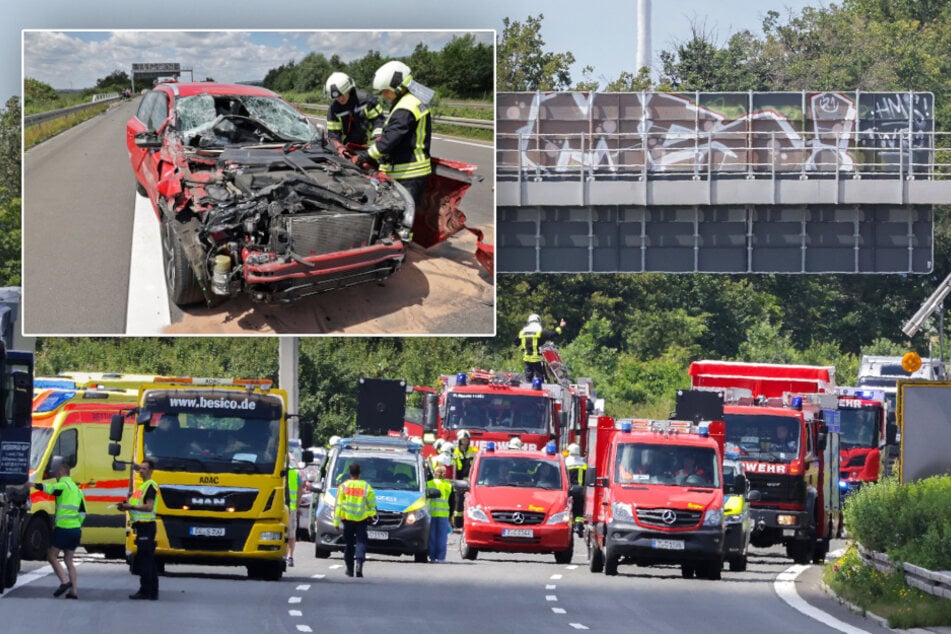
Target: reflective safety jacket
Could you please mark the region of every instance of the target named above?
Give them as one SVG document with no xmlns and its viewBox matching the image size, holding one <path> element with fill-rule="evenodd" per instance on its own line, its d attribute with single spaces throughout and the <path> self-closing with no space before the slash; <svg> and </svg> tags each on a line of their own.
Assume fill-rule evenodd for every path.
<svg viewBox="0 0 951 634">
<path fill-rule="evenodd" d="M 474 457 L 478 452 L 478 448 L 470 444 L 465 454 L 457 446 L 453 452 L 453 457 L 456 479 L 464 479 L 468 477 L 472 461 Z"/>
<path fill-rule="evenodd" d="M 518 338 L 519 347 L 523 352 L 523 361 L 529 363 L 540 362 L 542 357 L 539 351 L 541 344 L 552 340 L 562 332 L 559 326 L 554 331 L 541 329 L 536 327 L 526 326 L 520 332 Z"/>
<path fill-rule="evenodd" d="M 397 180 L 416 178 L 429 175 L 432 171 L 430 159 L 431 129 L 431 120 L 429 108 L 413 95 L 407 92 L 400 96 L 388 116 L 381 136 L 368 147 L 368 155 L 379 163 L 380 170 Z"/>
<path fill-rule="evenodd" d="M 328 110 L 327 119 L 327 135 L 329 139 L 342 143 L 350 143 L 365 145 L 381 134 L 385 120 L 382 107 L 374 96 L 362 90 L 352 90 L 347 104 L 340 105 L 336 100 L 332 100 Z"/>
<path fill-rule="evenodd" d="M 150 487 L 154 488 L 157 499 L 159 488 L 156 482 L 150 479 L 143 482 L 133 494 L 129 501 L 131 507 L 129 510 L 130 520 L 132 523 L 141 522 L 156 522 L 156 516 L 155 507 L 158 499 L 153 500 L 152 511 L 146 511 L 136 509 L 143 504 L 146 496 Z"/>
<path fill-rule="evenodd" d="M 565 459 L 566 468 L 569 474 L 569 478 L 572 484 L 576 484 L 583 485 L 587 465 L 581 457 L 577 456 L 569 456 Z"/>
<path fill-rule="evenodd" d="M 289 506 L 290 511 L 293 512 L 297 510 L 299 495 L 300 474 L 298 470 L 294 468 L 289 468 L 287 475 Z"/>
<path fill-rule="evenodd" d="M 342 520 L 351 521 L 362 521 L 376 514 L 376 498 L 374 490 L 370 484 L 363 480 L 349 479 L 340 484 L 337 491 L 336 502 L 334 512 L 335 524 Z"/>
<path fill-rule="evenodd" d="M 440 492 L 440 497 L 436 498 L 428 498 L 428 505 L 431 517 L 449 517 L 450 513 L 449 498 L 452 492 L 452 483 L 445 479 L 434 479 L 427 481 L 427 488 L 437 488 Z"/>
<path fill-rule="evenodd" d="M 55 496 L 56 500 L 54 525 L 58 528 L 68 529 L 81 527 L 85 516 L 84 496 L 76 483 L 68 476 L 64 476 L 53 483 L 43 483 L 43 492 Z"/>
</svg>

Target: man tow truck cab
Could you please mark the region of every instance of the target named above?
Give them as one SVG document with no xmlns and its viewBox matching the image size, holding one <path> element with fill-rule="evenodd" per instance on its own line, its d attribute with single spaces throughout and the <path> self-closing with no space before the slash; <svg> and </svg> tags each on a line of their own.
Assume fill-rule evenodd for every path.
<svg viewBox="0 0 951 634">
<path fill-rule="evenodd" d="M 130 415 L 138 398 L 138 389 L 86 387 L 70 378 L 60 377 L 55 379 L 39 378 L 35 381 L 32 417 L 32 446 L 30 458 L 30 472 L 32 482 L 52 482 L 56 477 L 48 471 L 52 456 L 61 456 L 71 468 L 71 476 L 84 493 L 87 512 L 82 531 L 82 546 L 89 552 L 101 552 L 108 558 L 125 558 L 125 514 L 115 508 L 115 504 L 126 499 L 129 474 L 102 450 L 108 445 L 111 419 L 117 414 L 123 417 L 122 441 L 131 444 L 135 419 Z M 22 552 L 24 559 L 45 560 L 50 543 L 55 512 L 55 498 L 42 491 L 30 489 L 31 507 L 23 528 Z"/>
<path fill-rule="evenodd" d="M 725 551 L 724 494 L 722 486 L 723 421 L 715 420 L 695 424 L 692 420 L 618 420 L 603 416 L 590 420 L 585 518 L 589 565 L 590 571 L 616 575 L 619 563 L 633 563 L 640 566 L 667 564 L 680 565 L 682 577 L 720 578 Z"/>
<path fill-rule="evenodd" d="M 320 496 L 311 521 L 316 558 L 328 558 L 333 551 L 343 551 L 345 546 L 342 527 L 334 528 L 334 512 L 338 485 L 349 478 L 349 465 L 355 462 L 360 464 L 361 478 L 369 483 L 375 491 L 377 512 L 368 525 L 368 552 L 398 556 L 411 555 L 417 563 L 427 563 L 430 526 L 427 498 L 440 496 L 438 489 L 427 489 L 427 483 L 431 476 L 418 443 L 391 437 L 357 436 L 341 440 L 331 448 L 323 481 L 310 487 Z"/>
<path fill-rule="evenodd" d="M 457 494 L 465 493 L 463 533 L 460 542 L 460 554 L 465 559 L 474 560 L 480 551 L 539 553 L 553 554 L 557 563 L 570 563 L 573 555 L 573 535 L 572 496 L 582 494 L 580 485 L 571 485 L 561 454 L 550 455 L 537 451 L 513 450 L 497 450 L 490 444 L 474 458 L 468 481 L 457 484 Z"/>
<path fill-rule="evenodd" d="M 897 425 L 893 422 L 887 422 L 886 397 L 884 390 L 846 386 L 836 386 L 836 392 L 840 423 L 840 467 L 839 488 L 843 500 L 865 484 L 877 482 L 885 472 L 889 448 L 897 445 Z"/>
</svg>

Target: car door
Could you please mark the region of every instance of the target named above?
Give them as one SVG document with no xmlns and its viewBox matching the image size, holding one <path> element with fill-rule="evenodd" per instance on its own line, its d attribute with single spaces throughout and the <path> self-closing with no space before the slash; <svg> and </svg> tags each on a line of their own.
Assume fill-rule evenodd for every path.
<svg viewBox="0 0 951 634">
<path fill-rule="evenodd" d="M 160 150 L 155 148 L 140 147 L 136 145 L 136 135 L 146 132 L 159 133 L 168 117 L 170 105 L 168 97 L 164 91 L 155 90 L 148 93 L 143 97 L 136 114 L 127 124 L 126 141 L 132 168 L 138 182 L 145 190 L 154 204 L 158 203 L 156 189 L 158 178 L 158 169 Z"/>
</svg>

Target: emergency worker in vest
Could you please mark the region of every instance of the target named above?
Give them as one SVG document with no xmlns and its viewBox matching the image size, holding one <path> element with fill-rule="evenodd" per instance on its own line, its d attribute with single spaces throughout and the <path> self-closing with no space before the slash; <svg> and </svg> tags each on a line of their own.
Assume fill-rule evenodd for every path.
<svg viewBox="0 0 951 634">
<path fill-rule="evenodd" d="M 368 539 L 367 532 L 367 520 L 376 515 L 376 495 L 371 485 L 360 478 L 361 470 L 359 463 L 354 462 L 349 465 L 349 478 L 341 483 L 338 487 L 334 512 L 334 525 L 336 529 L 343 523 L 343 534 L 345 542 L 344 558 L 347 576 L 363 577 L 363 567 L 365 559 Z"/>
<path fill-rule="evenodd" d="M 569 484 L 583 486 L 587 465 L 580 452 L 580 446 L 576 443 L 571 443 L 568 447 L 565 463 L 569 478 Z M 584 497 L 581 495 L 572 497 L 572 512 L 574 519 L 574 527 L 579 536 L 583 536 L 584 515 Z"/>
<path fill-rule="evenodd" d="M 56 479 L 55 483 L 47 484 L 40 482 L 33 484 L 36 489 L 55 497 L 55 510 L 54 529 L 48 553 L 48 560 L 60 582 L 59 586 L 52 595 L 58 597 L 66 593 L 66 599 L 78 599 L 76 569 L 74 563 L 74 554 L 81 541 L 81 528 L 85 514 L 84 496 L 78 486 L 70 477 L 70 467 L 62 456 L 53 456 L 50 461 L 49 471 Z M 58 558 L 62 550 L 65 566 L 65 571 Z"/>
<path fill-rule="evenodd" d="M 433 488 L 439 490 L 440 494 L 439 498 L 428 498 L 427 502 L 431 518 L 429 542 L 429 558 L 431 562 L 445 563 L 447 548 L 447 543 L 449 531 L 450 499 L 453 489 L 451 481 L 446 479 L 446 466 L 440 465 L 435 468 L 435 477 L 427 482 L 427 488 Z"/>
<path fill-rule="evenodd" d="M 410 69 L 406 64 L 394 60 L 384 64 L 376 71 L 372 88 L 390 102 L 391 108 L 381 134 L 367 149 L 359 153 L 356 161 L 358 165 L 377 163 L 380 169 L 407 189 L 418 206 L 432 170 L 430 158 L 430 147 L 432 134 L 429 104 L 433 96 L 432 91 L 413 80 Z"/>
<path fill-rule="evenodd" d="M 384 118 L 383 110 L 375 96 L 357 88 L 353 78 L 342 72 L 333 72 L 325 83 L 325 93 L 333 99 L 329 107 L 327 117 L 327 136 L 340 156 L 345 152 L 346 144 L 350 143 L 365 146 L 382 133 Z"/>
<path fill-rule="evenodd" d="M 457 433 L 457 445 L 453 452 L 454 478 L 460 480 L 467 480 L 469 476 L 472 462 L 479 449 L 471 444 L 470 432 L 461 428 Z M 453 508 L 452 523 L 453 527 L 461 529 L 463 524 L 463 517 L 464 495 L 455 495 Z"/>
<path fill-rule="evenodd" d="M 567 324 L 562 318 L 558 327 L 554 330 L 546 330 L 542 328 L 540 315 L 532 313 L 528 318 L 527 323 L 520 331 L 517 341 L 523 355 L 525 380 L 530 383 L 536 376 L 544 381 L 544 371 L 540 349 L 541 345 L 562 334 L 562 328 Z"/>
<path fill-rule="evenodd" d="M 159 591 L 158 572 L 154 556 L 156 545 L 156 508 L 159 492 L 159 485 L 151 478 L 156 462 L 151 458 L 145 458 L 140 464 L 132 466 L 138 471 L 142 481 L 128 501 L 117 504 L 117 509 L 129 512 L 130 522 L 135 535 L 136 550 L 133 566 L 134 570 L 140 577 L 140 586 L 137 592 L 128 597 L 134 600 L 158 600 Z"/>
<path fill-rule="evenodd" d="M 294 567 L 294 560 L 293 556 L 296 544 L 296 538 L 299 522 L 299 510 L 298 505 L 300 493 L 302 486 L 302 477 L 292 454 L 288 454 L 288 467 L 286 481 L 286 495 L 289 512 L 288 539 L 287 557 L 286 562 L 288 567 Z"/>
</svg>

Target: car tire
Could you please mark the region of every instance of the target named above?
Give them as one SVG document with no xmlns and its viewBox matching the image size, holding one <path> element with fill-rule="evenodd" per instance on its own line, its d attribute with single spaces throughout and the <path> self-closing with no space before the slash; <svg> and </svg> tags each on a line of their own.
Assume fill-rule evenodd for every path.
<svg viewBox="0 0 951 634">
<path fill-rule="evenodd" d="M 44 516 L 32 516 L 23 535 L 23 542 L 21 548 L 22 558 L 30 560 L 45 560 L 47 555 L 50 544 L 51 530 L 49 523 Z"/>
<path fill-rule="evenodd" d="M 573 535 L 567 549 L 563 551 L 558 551 L 554 553 L 554 557 L 557 564 L 570 564 L 572 560 L 573 556 Z"/>
<path fill-rule="evenodd" d="M 459 549 L 460 551 L 460 555 L 463 559 L 472 561 L 477 559 L 478 554 L 478 550 L 470 547 L 465 540 L 464 533 L 460 538 L 460 545 Z"/>
<path fill-rule="evenodd" d="M 331 552 L 329 549 L 318 547 L 320 546 L 315 546 L 315 558 L 322 559 L 326 559 L 331 556 Z"/>
<path fill-rule="evenodd" d="M 603 553 L 596 543 L 591 542 L 588 547 L 589 569 L 592 573 L 602 573 L 604 566 L 604 558 Z"/>
<path fill-rule="evenodd" d="M 747 555 L 742 555 L 731 558 L 729 562 L 729 570 L 732 572 L 743 572 L 747 570 L 748 563 L 748 559 Z"/>
<path fill-rule="evenodd" d="M 716 560 L 705 562 L 698 568 L 698 572 L 702 571 L 703 577 L 709 580 L 720 580 L 722 577 L 722 560 Z"/>
<path fill-rule="evenodd" d="M 172 223 L 178 221 L 167 218 L 163 215 L 161 226 L 163 265 L 166 285 L 170 300 L 178 306 L 187 306 L 204 301 L 204 294 L 187 260 L 181 241 L 174 232 Z"/>
<path fill-rule="evenodd" d="M 148 196 L 148 193 L 144 186 L 137 180 L 136 181 L 136 193 L 139 195 L 146 197 Z"/>
<path fill-rule="evenodd" d="M 284 562 L 256 562 L 247 566 L 247 574 L 250 579 L 257 579 L 269 581 L 278 581 L 282 578 L 284 571 Z"/>
<path fill-rule="evenodd" d="M 428 551 L 423 551 L 414 553 L 414 563 L 427 563 L 429 558 L 428 557 Z"/>
<path fill-rule="evenodd" d="M 691 562 L 685 562 L 681 564 L 681 574 L 682 578 L 688 579 L 693 578 L 697 570 L 695 564 Z"/>
<path fill-rule="evenodd" d="M 604 574 L 608 576 L 616 576 L 618 572 L 619 555 L 613 552 L 611 547 L 607 547 L 604 556 Z"/>
</svg>

